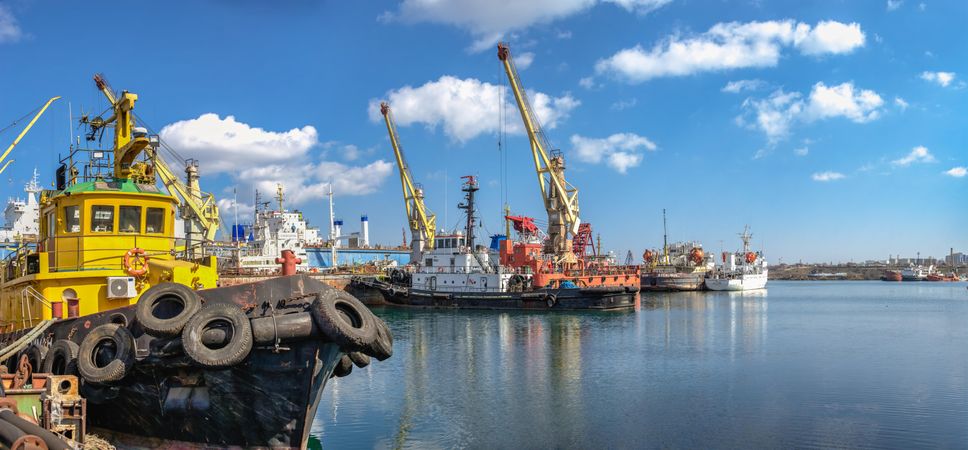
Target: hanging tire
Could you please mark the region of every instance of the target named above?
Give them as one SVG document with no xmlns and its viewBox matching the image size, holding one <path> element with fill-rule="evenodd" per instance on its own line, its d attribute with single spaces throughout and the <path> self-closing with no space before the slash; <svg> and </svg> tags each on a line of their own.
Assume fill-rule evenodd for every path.
<svg viewBox="0 0 968 450">
<path fill-rule="evenodd" d="M 166 282 L 150 287 L 138 300 L 135 311 L 137 320 L 150 335 L 161 338 L 168 338 L 178 336 L 186 324 L 198 311 L 201 307 L 201 300 L 195 291 L 182 284 Z"/>
<path fill-rule="evenodd" d="M 134 339 L 130 331 L 118 324 L 111 323 L 101 325 L 93 329 L 83 340 L 78 351 L 77 367 L 80 374 L 85 380 L 94 383 L 108 383 L 121 380 L 128 374 L 135 361 L 135 344 Z"/>
<path fill-rule="evenodd" d="M 344 291 L 333 289 L 318 297 L 312 304 L 313 317 L 322 334 L 346 352 L 355 351 L 365 351 L 376 341 L 378 327 L 374 316 L 365 305 L 357 299 Z"/>
<path fill-rule="evenodd" d="M 70 340 L 60 339 L 55 342 L 51 347 L 44 362 L 42 372 L 58 375 L 77 375 L 78 371 L 77 365 L 79 350 L 79 346 Z"/>
<path fill-rule="evenodd" d="M 237 305 L 228 303 L 208 303 L 187 323 L 182 331 L 182 345 L 187 356 L 200 366 L 211 368 L 222 368 L 235 365 L 243 361 L 250 354 L 253 344 L 253 336 L 249 320 Z M 207 330 L 218 329 L 225 331 L 226 339 L 219 343 L 206 345 L 202 340 Z"/>
<path fill-rule="evenodd" d="M 548 308 L 552 308 L 555 306 L 556 302 L 556 297 L 554 294 L 550 294 L 546 297 L 546 301 Z"/>
<path fill-rule="evenodd" d="M 343 354 L 334 369 L 331 377 L 344 377 L 348 375 L 352 372 L 353 367 L 353 363 L 349 356 Z"/>
<path fill-rule="evenodd" d="M 353 363 L 355 365 L 360 368 L 364 368 L 368 366 L 371 361 L 369 356 L 360 352 L 351 352 L 347 355 Z"/>
<path fill-rule="evenodd" d="M 377 323 L 377 337 L 371 345 L 367 349 L 367 354 L 374 357 L 379 361 L 383 361 L 392 356 L 393 350 L 392 351 L 393 340 L 392 335 L 387 325 L 383 320 L 378 319 L 374 321 Z"/>
</svg>

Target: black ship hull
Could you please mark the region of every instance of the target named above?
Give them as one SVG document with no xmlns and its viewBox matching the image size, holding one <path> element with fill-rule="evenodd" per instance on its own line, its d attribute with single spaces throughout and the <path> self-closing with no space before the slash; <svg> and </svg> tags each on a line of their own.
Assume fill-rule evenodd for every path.
<svg viewBox="0 0 968 450">
<path fill-rule="evenodd" d="M 705 273 L 700 272 L 692 273 L 674 273 L 652 272 L 642 274 L 640 283 L 642 291 L 698 291 L 704 289 L 704 285 Z"/>
<path fill-rule="evenodd" d="M 137 360 L 129 373 L 120 381 L 102 385 L 83 382 L 81 393 L 88 399 L 88 424 L 124 446 L 145 448 L 242 447 L 305 448 L 314 416 L 325 385 L 344 353 L 339 346 L 321 336 L 316 326 L 309 320 L 310 335 L 260 345 L 258 340 L 245 360 L 234 366 L 218 369 L 201 368 L 182 353 L 166 352 L 164 343 L 144 332 L 137 322 L 133 306 L 55 322 L 42 337 L 48 343 L 64 338 L 78 343 L 99 324 L 121 323 L 128 327 L 135 338 Z M 293 317 L 287 314 L 304 314 L 318 294 L 332 288 L 303 274 L 197 292 L 204 302 L 233 303 L 241 308 L 249 319 Z M 8 342 L 24 332 L 3 336 Z"/>
<path fill-rule="evenodd" d="M 386 302 L 392 305 L 422 307 L 482 309 L 547 310 L 602 310 L 625 309 L 634 307 L 638 289 L 634 287 L 611 287 L 572 289 L 538 289 L 525 292 L 449 292 L 418 290 L 402 286 L 372 281 L 354 280 L 355 283 L 380 290 Z"/>
</svg>

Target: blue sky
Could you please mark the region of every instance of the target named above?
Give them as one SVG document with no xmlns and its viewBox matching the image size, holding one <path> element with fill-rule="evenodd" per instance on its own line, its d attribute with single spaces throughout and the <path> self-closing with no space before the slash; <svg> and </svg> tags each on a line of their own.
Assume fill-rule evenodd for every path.
<svg viewBox="0 0 968 450">
<path fill-rule="evenodd" d="M 354 231 L 359 214 L 368 213 L 374 241 L 399 244 L 405 223 L 398 178 L 384 127 L 375 108 L 380 100 L 390 99 L 410 165 L 441 225 L 458 224 L 459 176 L 473 173 L 482 179 L 481 210 L 486 230 L 501 231 L 502 159 L 507 161 L 507 191 L 512 211 L 545 220 L 528 148 L 515 107 L 507 110 L 506 159 L 498 151 L 500 96 L 505 78 L 493 44 L 507 40 L 550 139 L 568 158 L 568 179 L 580 189 L 581 216 L 601 234 L 605 247 L 622 254 L 662 245 L 661 209 L 668 209 L 671 240 L 700 240 L 711 250 L 739 246 L 736 234 L 748 223 L 771 262 L 883 259 L 890 254 L 943 256 L 950 247 L 967 252 L 968 138 L 968 41 L 964 37 L 968 3 L 953 1 L 824 1 L 812 2 L 641 0 L 390 2 L 204 2 L 122 3 L 96 8 L 68 2 L 0 1 L 0 126 L 5 126 L 55 95 L 63 96 L 14 152 L 2 187 L 15 196 L 35 166 L 48 181 L 69 137 L 68 110 L 98 114 L 106 107 L 90 76 L 102 71 L 115 88 L 139 93 L 136 113 L 183 155 L 201 160 L 203 185 L 230 206 L 234 187 L 242 203 L 252 205 L 252 190 L 285 183 L 292 201 L 318 226 L 327 223 L 325 195 L 330 180 L 336 189 L 338 213 Z M 17 135 L 10 129 L 0 135 L 4 147 Z"/>
</svg>

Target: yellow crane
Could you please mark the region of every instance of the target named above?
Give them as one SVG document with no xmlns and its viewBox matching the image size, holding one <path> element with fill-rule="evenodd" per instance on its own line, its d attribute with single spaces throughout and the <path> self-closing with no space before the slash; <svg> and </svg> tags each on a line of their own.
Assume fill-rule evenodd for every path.
<svg viewBox="0 0 968 450">
<path fill-rule="evenodd" d="M 408 221 L 412 235 L 411 242 L 412 255 L 410 260 L 419 264 L 422 260 L 422 253 L 424 249 L 430 250 L 434 248 L 434 242 L 436 226 L 436 216 L 425 206 L 423 189 L 415 183 L 409 167 L 405 160 L 402 148 L 399 143 L 395 124 L 392 118 L 389 104 L 382 102 L 381 107 L 399 171 Z"/>
<path fill-rule="evenodd" d="M 112 105 L 113 115 L 107 119 L 97 118 L 91 121 L 92 130 L 114 123 L 115 138 L 114 161 L 114 173 L 116 178 L 134 178 L 153 183 L 155 175 L 160 179 L 170 193 L 180 198 L 185 218 L 189 220 L 190 231 L 186 235 L 201 234 L 204 241 L 213 241 L 220 226 L 219 211 L 213 194 L 200 191 L 197 161 L 191 160 L 186 161 L 186 183 L 179 179 L 158 152 L 159 142 L 152 142 L 146 134 L 136 132 L 134 115 L 132 111 L 139 96 L 124 90 L 120 96 L 116 95 L 102 75 L 96 73 L 94 80 L 98 88 Z M 153 162 L 150 166 L 134 162 L 136 157 L 142 152 Z"/>
<path fill-rule="evenodd" d="M 571 237 L 578 233 L 581 222 L 579 214 L 578 189 L 565 180 L 565 160 L 560 152 L 552 149 L 545 135 L 523 88 L 509 49 L 506 43 L 498 43 L 498 58 L 502 62 L 529 138 L 537 176 L 548 219 L 548 236 L 544 249 L 545 253 L 554 255 L 557 262 L 566 263 L 573 263 L 577 261 Z"/>
<path fill-rule="evenodd" d="M 39 110 L 28 124 L 8 147 L 2 155 L 0 155 L 0 163 L 2 163 L 27 133 L 53 102 L 61 98 L 60 96 L 56 96 L 49 99 Z M 13 160 L 10 160 L 0 168 L 0 173 L 2 173 Z"/>
</svg>

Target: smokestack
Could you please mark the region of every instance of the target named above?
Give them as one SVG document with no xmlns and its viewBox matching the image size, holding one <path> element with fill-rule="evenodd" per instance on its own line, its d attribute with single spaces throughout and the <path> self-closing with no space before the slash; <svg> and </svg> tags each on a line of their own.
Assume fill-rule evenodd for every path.
<svg viewBox="0 0 968 450">
<path fill-rule="evenodd" d="M 335 237 L 334 236 L 333 248 L 337 248 L 340 247 L 340 238 L 342 235 L 342 230 L 341 230 L 343 223 L 342 219 L 336 219 L 333 224 Z"/>
<path fill-rule="evenodd" d="M 368 216 L 364 214 L 361 217 L 361 239 L 360 246 L 363 248 L 368 248 L 369 246 L 368 220 Z"/>
</svg>

